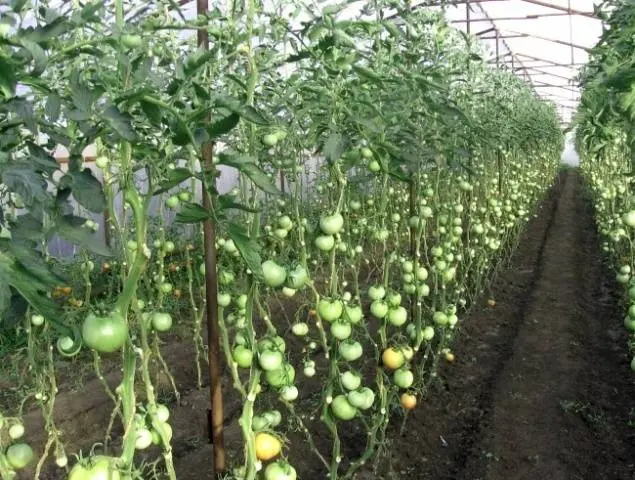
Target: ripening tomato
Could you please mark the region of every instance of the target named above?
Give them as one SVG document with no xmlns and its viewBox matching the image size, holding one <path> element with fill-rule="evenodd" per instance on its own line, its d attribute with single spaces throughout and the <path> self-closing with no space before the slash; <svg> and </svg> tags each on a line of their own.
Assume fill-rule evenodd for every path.
<svg viewBox="0 0 635 480">
<path fill-rule="evenodd" d="M 279 439 L 270 433 L 262 432 L 258 432 L 255 437 L 256 453 L 257 458 L 262 461 L 267 461 L 274 458 L 280 454 L 282 445 Z"/>
</svg>

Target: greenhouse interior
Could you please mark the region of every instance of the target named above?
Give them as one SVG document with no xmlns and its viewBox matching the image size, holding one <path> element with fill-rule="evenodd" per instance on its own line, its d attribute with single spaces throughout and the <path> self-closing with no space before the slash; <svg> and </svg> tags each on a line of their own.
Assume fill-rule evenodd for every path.
<svg viewBox="0 0 635 480">
<path fill-rule="evenodd" d="M 412 480 L 634 480 L 635 474 L 635 3 L 631 0 L 103 0 L 0 0 L 0 480 Z"/>
</svg>

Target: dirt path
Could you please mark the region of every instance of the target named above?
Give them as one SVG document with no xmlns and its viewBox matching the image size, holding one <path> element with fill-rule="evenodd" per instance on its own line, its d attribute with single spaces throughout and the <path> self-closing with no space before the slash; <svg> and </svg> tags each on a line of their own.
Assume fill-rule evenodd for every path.
<svg viewBox="0 0 635 480">
<path fill-rule="evenodd" d="M 458 362 L 441 370 L 446 389 L 431 394 L 426 405 L 410 419 L 410 433 L 396 441 L 393 451 L 402 452 L 393 459 L 393 471 L 416 478 L 471 480 L 560 480 L 635 479 L 635 429 L 628 426 L 635 396 L 635 388 L 626 350 L 626 343 L 616 299 L 610 294 L 615 290 L 602 266 L 591 213 L 584 200 L 581 180 L 574 171 L 563 174 L 537 219 L 533 220 L 515 256 L 512 268 L 498 280 L 491 292 L 498 304 L 492 309 L 482 307 L 468 318 L 455 349 Z M 419 451 L 412 451 L 412 431 L 423 440 Z"/>
</svg>

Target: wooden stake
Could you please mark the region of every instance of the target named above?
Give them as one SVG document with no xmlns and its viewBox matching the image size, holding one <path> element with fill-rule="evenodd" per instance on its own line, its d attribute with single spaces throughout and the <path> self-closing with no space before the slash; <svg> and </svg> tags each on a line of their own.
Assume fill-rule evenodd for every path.
<svg viewBox="0 0 635 480">
<path fill-rule="evenodd" d="M 209 366 L 211 415 L 209 415 L 211 436 L 213 445 L 213 475 L 219 476 L 226 471 L 226 455 L 224 441 L 223 421 L 224 417 L 221 381 L 221 360 L 217 294 L 218 290 L 216 239 L 215 225 L 211 219 L 207 219 L 204 224 L 205 275 L 206 279 L 206 312 L 208 339 L 208 354 Z M 215 177 L 209 174 L 214 172 L 213 155 L 213 142 L 206 142 L 202 148 L 201 162 L 203 171 L 206 178 L 215 181 Z M 200 28 L 197 33 L 198 46 L 206 50 L 209 49 L 209 36 L 206 28 Z M 203 207 L 210 212 L 213 207 L 211 196 L 203 184 L 202 189 Z M 208 10 L 208 0 L 197 0 L 197 14 L 206 16 Z M 206 121 L 210 122 L 212 118 L 208 116 Z"/>
</svg>

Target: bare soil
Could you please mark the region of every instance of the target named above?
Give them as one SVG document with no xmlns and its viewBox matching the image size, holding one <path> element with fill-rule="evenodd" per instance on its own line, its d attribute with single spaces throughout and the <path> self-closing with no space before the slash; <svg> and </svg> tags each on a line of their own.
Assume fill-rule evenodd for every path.
<svg viewBox="0 0 635 480">
<path fill-rule="evenodd" d="M 575 170 L 564 172 L 525 231 L 509 268 L 497 278 L 489 293 L 483 297 L 464 320 L 453 348 L 457 361 L 442 366 L 437 384 L 409 417 L 402 435 L 395 426 L 389 434 L 390 442 L 377 468 L 359 473 L 361 479 L 498 480 L 635 480 L 635 437 L 633 403 L 635 388 L 616 286 L 601 259 L 592 212 L 584 196 L 584 184 Z M 183 343 L 174 343 L 164 352 L 183 394 L 179 405 L 173 405 L 174 455 L 179 480 L 211 479 L 212 446 L 207 443 L 206 418 L 208 390 L 197 390 L 192 348 Z M 97 380 L 87 382 L 81 392 L 61 392 L 57 400 L 58 410 L 57 420 L 71 451 L 88 451 L 93 443 L 100 442 L 113 406 Z M 322 467 L 310 454 L 301 436 L 291 434 L 290 460 L 298 470 L 300 479 L 319 480 L 327 478 Z M 225 411 L 228 451 L 240 456 L 241 443 L 236 421 L 241 407 L 228 382 L 223 385 L 228 398 Z M 39 412 L 30 413 L 26 424 L 35 448 L 40 451 L 46 439 L 36 437 L 43 427 Z M 362 438 L 352 427 L 343 437 L 345 453 L 360 450 Z M 65 478 L 61 470 L 49 465 L 43 469 L 42 479 Z M 309 404 L 319 384 L 304 390 L 303 406 Z M 118 384 L 118 371 L 107 375 L 112 386 Z M 329 444 L 319 433 L 316 442 L 323 447 Z M 113 446 L 121 432 L 114 429 Z M 494 308 L 487 305 L 489 298 L 496 300 Z"/>
</svg>

